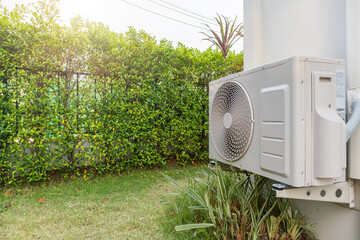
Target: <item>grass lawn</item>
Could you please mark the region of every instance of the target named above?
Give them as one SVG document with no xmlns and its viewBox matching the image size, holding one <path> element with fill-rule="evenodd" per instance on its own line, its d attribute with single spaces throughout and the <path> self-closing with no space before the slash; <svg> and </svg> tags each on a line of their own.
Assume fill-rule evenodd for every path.
<svg viewBox="0 0 360 240">
<path fill-rule="evenodd" d="M 175 233 L 174 228 L 175 223 L 170 219 L 173 213 L 169 210 L 173 203 L 174 196 L 168 194 L 176 191 L 176 187 L 163 177 L 159 171 L 165 172 L 174 179 L 185 182 L 184 171 L 191 174 L 205 167 L 190 166 L 182 169 L 169 167 L 165 169 L 159 170 L 134 171 L 128 174 L 114 175 L 109 175 L 88 180 L 78 179 L 59 181 L 40 184 L 28 184 L 23 186 L 0 189 L 0 239 L 180 239 L 188 239 L 191 233 Z"/>
</svg>

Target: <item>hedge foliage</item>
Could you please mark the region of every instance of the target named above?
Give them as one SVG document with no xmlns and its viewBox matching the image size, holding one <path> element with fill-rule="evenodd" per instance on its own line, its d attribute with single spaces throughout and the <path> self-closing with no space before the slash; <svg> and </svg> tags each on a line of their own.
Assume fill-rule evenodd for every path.
<svg viewBox="0 0 360 240">
<path fill-rule="evenodd" d="M 156 41 L 156 39 L 143 31 L 138 31 L 130 27 L 126 33 L 116 33 L 103 24 L 85 21 L 78 17 L 71 20 L 71 26 L 59 25 L 59 12 L 54 1 L 40 2 L 31 5 L 19 6 L 10 11 L 4 8 L 0 10 L 0 184 L 6 184 L 46 180 L 55 172 L 65 177 L 77 175 L 86 178 L 94 174 L 100 174 L 110 170 L 119 172 L 133 168 L 143 168 L 162 165 L 174 160 L 180 164 L 207 159 L 208 119 L 208 83 L 226 74 L 221 52 L 210 48 L 204 52 L 178 44 L 176 48 L 167 40 Z M 242 54 L 231 53 L 227 60 L 230 73 L 242 70 Z"/>
</svg>

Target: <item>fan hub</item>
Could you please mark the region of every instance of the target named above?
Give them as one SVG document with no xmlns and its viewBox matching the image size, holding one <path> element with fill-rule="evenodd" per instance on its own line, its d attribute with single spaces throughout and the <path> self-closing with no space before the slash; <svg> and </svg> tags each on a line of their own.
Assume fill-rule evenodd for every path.
<svg viewBox="0 0 360 240">
<path fill-rule="evenodd" d="M 223 120 L 223 124 L 226 129 L 229 129 L 231 127 L 232 121 L 232 117 L 230 113 L 228 112 L 224 114 Z"/>
</svg>

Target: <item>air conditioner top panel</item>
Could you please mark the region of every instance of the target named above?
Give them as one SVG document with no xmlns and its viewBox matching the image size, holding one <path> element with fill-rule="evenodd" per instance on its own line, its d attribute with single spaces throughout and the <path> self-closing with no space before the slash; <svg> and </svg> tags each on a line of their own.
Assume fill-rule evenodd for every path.
<svg viewBox="0 0 360 240">
<path fill-rule="evenodd" d="M 295 56 L 288 58 L 284 59 L 271 63 L 266 64 L 258 67 L 241 72 L 237 73 L 218 79 L 214 81 L 210 82 L 210 84 L 217 84 L 217 83 L 230 80 L 234 78 L 244 76 L 250 74 L 267 69 L 268 69 L 282 65 L 291 62 L 296 61 L 300 61 L 327 64 L 337 64 L 344 65 L 345 63 L 344 59 L 328 58 L 309 57 L 303 56 Z"/>
</svg>

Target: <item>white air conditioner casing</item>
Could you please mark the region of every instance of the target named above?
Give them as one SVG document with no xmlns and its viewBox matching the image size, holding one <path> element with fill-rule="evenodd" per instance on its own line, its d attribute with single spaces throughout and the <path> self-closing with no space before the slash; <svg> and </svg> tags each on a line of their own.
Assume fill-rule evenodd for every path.
<svg viewBox="0 0 360 240">
<path fill-rule="evenodd" d="M 293 57 L 278 62 L 266 65 L 219 79 L 209 83 L 209 153 L 211 158 L 223 163 L 258 174 L 295 187 L 327 185 L 336 182 L 345 181 L 346 159 L 345 94 L 344 60 L 324 59 L 305 57 Z"/>
</svg>

